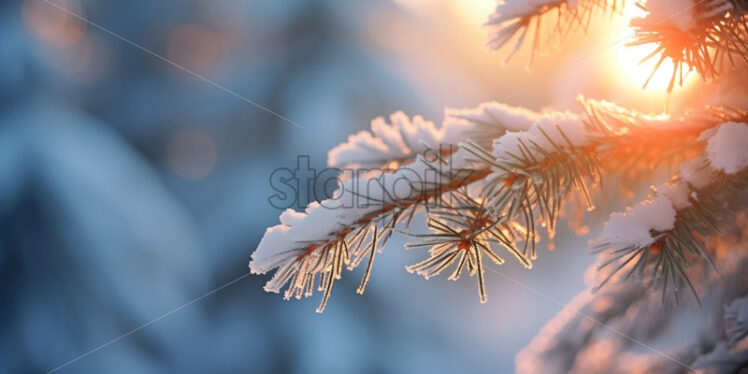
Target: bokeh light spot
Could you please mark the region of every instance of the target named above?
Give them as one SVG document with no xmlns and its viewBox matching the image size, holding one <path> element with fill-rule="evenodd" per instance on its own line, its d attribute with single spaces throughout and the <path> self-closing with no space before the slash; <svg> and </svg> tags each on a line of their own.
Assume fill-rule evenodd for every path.
<svg viewBox="0 0 748 374">
<path fill-rule="evenodd" d="M 25 25 L 29 33 L 38 39 L 46 43 L 59 47 L 65 47 L 70 46 L 78 42 L 85 35 L 86 26 L 83 21 L 41 0 L 25 0 L 22 6 L 22 16 Z M 82 16 L 82 10 L 79 4 L 70 0 L 56 0 L 59 7 L 67 9 L 74 13 Z"/>
<path fill-rule="evenodd" d="M 184 130 L 172 138 L 168 145 L 167 154 L 167 161 L 173 172 L 183 178 L 192 180 L 204 178 L 212 172 L 216 165 L 217 155 L 215 144 L 212 138 L 203 132 L 196 130 Z"/>
<path fill-rule="evenodd" d="M 194 72 L 205 72 L 214 66 L 217 61 L 222 48 L 223 41 L 220 35 L 206 27 L 198 24 L 185 24 L 174 29 L 170 34 L 167 41 L 167 55 L 170 60 Z"/>
</svg>

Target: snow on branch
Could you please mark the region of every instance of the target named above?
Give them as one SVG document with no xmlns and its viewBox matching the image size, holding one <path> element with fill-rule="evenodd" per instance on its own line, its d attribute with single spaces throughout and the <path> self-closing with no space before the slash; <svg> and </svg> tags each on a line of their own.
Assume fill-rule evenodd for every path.
<svg viewBox="0 0 748 374">
<path fill-rule="evenodd" d="M 385 243 L 398 223 L 409 223 L 417 210 L 430 202 L 438 202 L 442 195 L 466 186 L 484 177 L 486 173 L 472 168 L 466 152 L 459 150 L 444 158 L 437 156 L 432 161 L 419 154 L 412 163 L 393 171 L 383 170 L 379 173 L 362 175 L 345 182 L 333 198 L 309 204 L 304 213 L 287 210 L 280 217 L 281 223 L 268 229 L 254 253 L 249 266 L 252 273 L 261 274 L 278 269 L 265 288 L 267 292 L 279 292 L 282 287 L 289 284 L 284 298 L 310 296 L 313 292 L 313 284 L 317 274 L 321 276 L 319 289 L 325 292 L 318 312 L 323 311 L 335 279 L 340 279 L 343 265 L 348 265 L 349 270 L 356 268 L 366 256 L 370 259 L 358 293 L 364 292 L 376 250 Z"/>
<path fill-rule="evenodd" d="M 442 127 L 437 129 L 433 122 L 427 121 L 420 116 L 416 116 L 411 120 L 405 113 L 398 111 L 390 116 L 391 125 L 387 123 L 381 116 L 371 121 L 371 131 L 362 131 L 357 134 L 349 136 L 348 141 L 332 149 L 328 154 L 328 166 L 333 167 L 366 166 L 377 166 L 411 157 L 429 147 L 434 148 L 440 144 L 453 143 L 460 140 L 470 124 L 464 121 L 446 121 Z"/>
<path fill-rule="evenodd" d="M 371 121 L 371 131 L 362 131 L 354 135 L 349 136 L 347 141 L 330 150 L 328 154 L 328 167 L 379 166 L 394 162 L 398 164 L 406 163 L 416 155 L 430 149 L 436 149 L 441 145 L 458 143 L 471 137 L 491 139 L 502 135 L 506 131 L 518 131 L 525 130 L 540 117 L 539 113 L 524 108 L 494 102 L 481 104 L 477 109 L 446 109 L 442 126 L 438 128 L 432 122 L 424 120 L 421 116 L 415 116 L 411 119 L 401 111 L 392 113 L 389 125 L 382 116 Z"/>
<path fill-rule="evenodd" d="M 556 219 L 565 198 L 572 189 L 576 189 L 583 194 L 591 210 L 592 206 L 585 179 L 599 179 L 600 172 L 590 135 L 594 130 L 577 115 L 569 112 L 553 112 L 545 114 L 526 131 L 510 132 L 494 140 L 492 151 L 488 152 L 475 143 L 468 142 L 460 145 L 490 168 L 492 173 L 488 175 L 481 193 L 495 212 L 505 215 L 518 230 L 525 233 L 523 254 L 532 260 L 537 257 L 535 245 L 537 233 L 535 226 L 538 220 L 546 229 L 550 239 L 554 236 Z"/>
<path fill-rule="evenodd" d="M 726 122 L 748 122 L 748 113 L 742 110 L 721 106 L 708 106 L 687 111 L 684 115 L 677 117 L 665 115 L 652 115 L 626 109 L 605 101 L 589 100 L 580 99 L 589 123 L 598 129 L 595 136 L 601 150 L 616 150 L 612 152 L 602 152 L 600 161 L 606 170 L 616 170 L 642 174 L 651 173 L 657 165 L 667 162 L 675 164 L 682 162 L 684 158 L 692 157 L 701 151 L 700 144 L 697 139 L 704 131 Z"/>
<path fill-rule="evenodd" d="M 407 247 L 429 248 L 429 258 L 407 268 L 427 278 L 435 276 L 453 264 L 458 264 L 450 279 L 457 279 L 464 268 L 478 277 L 480 302 L 486 301 L 483 273 L 487 258 L 497 264 L 505 262 L 498 251 L 501 247 L 529 269 L 537 255 L 536 244 L 539 240 L 539 227 L 544 227 L 549 239 L 553 239 L 557 218 L 571 191 L 576 190 L 583 196 L 589 210 L 593 208 L 589 185 L 600 186 L 603 174 L 621 167 L 610 159 L 646 157 L 653 166 L 668 158 L 650 156 L 651 149 L 658 149 L 661 154 L 678 153 L 693 146 L 703 132 L 724 122 L 744 122 L 748 117 L 745 112 L 726 108 L 705 108 L 680 118 L 654 117 L 625 110 L 609 103 L 580 99 L 584 111 L 580 114 L 565 112 L 538 113 L 495 103 L 485 104 L 474 110 L 449 111 L 441 130 L 420 119 L 412 121 L 396 114 L 392 125 L 380 124 L 366 137 L 355 138 L 337 149 L 348 149 L 345 157 L 334 158 L 342 165 L 354 161 L 353 154 L 360 155 L 354 162 L 397 162 L 398 169 L 374 170 L 345 180 L 332 199 L 310 204 L 304 212 L 285 211 L 280 218 L 280 224 L 268 229 L 252 257 L 250 268 L 253 273 L 276 272 L 266 286 L 267 291 L 278 292 L 288 284 L 284 298 L 311 296 L 316 277 L 320 277 L 318 289 L 324 292 L 318 312 L 324 309 L 334 282 L 342 276 L 343 265 L 352 271 L 368 257 L 366 268 L 358 293 L 362 293 L 366 287 L 375 255 L 394 232 L 407 227 L 417 212 L 425 208 L 430 234 L 410 234 L 419 240 Z M 651 236 L 651 228 L 664 232 L 677 228 L 679 211 L 693 202 L 687 192 L 700 187 L 699 179 L 710 185 L 712 176 L 700 168 L 684 168 L 683 179 L 689 183 L 687 191 L 663 188 L 662 196 L 651 207 L 636 208 L 636 216 L 649 215 L 650 221 L 639 220 L 636 235 L 616 239 L 616 245 L 645 247 L 658 238 Z M 707 149 L 740 148 L 742 128 L 724 124 L 700 141 Z M 459 139 L 460 144 L 445 151 L 414 154 L 410 144 L 426 144 L 418 140 L 437 141 Z M 746 161 L 733 155 L 729 159 L 720 151 L 700 159 L 722 166 L 721 173 Z M 366 142 L 373 140 L 398 151 L 367 152 Z M 490 147 L 471 141 L 469 137 L 486 138 L 487 134 L 497 134 Z M 465 127 L 446 136 L 455 122 Z M 629 228 L 622 217 L 621 227 Z M 660 205 L 672 207 L 670 212 Z"/>
<path fill-rule="evenodd" d="M 663 232 L 674 228 L 676 212 L 671 201 L 668 196 L 661 194 L 632 208 L 628 208 L 625 213 L 615 213 L 611 215 L 599 238 L 607 245 L 619 247 L 633 247 L 640 248 L 652 244 L 655 239 L 651 236 L 651 231 Z M 683 199 L 680 193 L 678 193 L 678 198 Z M 674 187 L 671 191 L 675 191 Z"/>
<path fill-rule="evenodd" d="M 600 268 L 613 267 L 612 275 L 625 268 L 629 276 L 637 271 L 643 275 L 646 267 L 652 270 L 651 279 L 657 289 L 662 288 L 664 298 L 670 281 L 677 303 L 680 283 L 686 283 L 698 300 L 698 295 L 686 272 L 691 265 L 689 257 L 703 258 L 711 263 L 711 258 L 694 231 L 707 235 L 715 229 L 725 210 L 736 209 L 744 197 L 743 191 L 748 185 L 748 146 L 748 123 L 727 122 L 702 133 L 700 140 L 706 142 L 705 155 L 694 158 L 681 167 L 681 179 L 665 185 L 655 192 L 653 197 L 621 213 L 615 213 L 611 215 L 595 245 L 598 250 L 612 249 L 608 259 Z M 605 285 L 610 276 L 599 285 Z"/>
<path fill-rule="evenodd" d="M 596 183 L 601 181 L 603 172 L 629 169 L 628 161 L 645 157 L 652 169 L 668 159 L 668 155 L 680 153 L 684 149 L 688 149 L 703 131 L 728 120 L 737 119 L 748 119 L 745 112 L 728 108 L 707 108 L 689 113 L 683 117 L 652 116 L 625 110 L 610 103 L 580 98 L 580 102 L 585 110 L 583 115 L 566 112 L 545 113 L 527 131 L 509 132 L 496 139 L 490 152 L 470 142 L 460 145 L 493 171 L 486 177 L 482 195 L 496 211 L 504 214 L 527 232 L 525 244 L 530 246 L 527 256 L 533 260 L 536 256 L 534 242 L 537 234 L 535 228 L 536 219 L 545 228 L 550 239 L 554 236 L 556 218 L 569 192 L 576 189 L 586 202 L 588 210 L 594 209 L 588 186 L 589 182 Z"/>
<path fill-rule="evenodd" d="M 507 56 L 507 60 L 523 46 L 527 39 L 532 46 L 532 56 L 543 50 L 543 44 L 558 43 L 570 33 L 581 29 L 586 30 L 589 25 L 589 21 L 594 13 L 600 11 L 621 11 L 624 1 L 614 0 L 505 0 L 497 4 L 495 11 L 484 25 L 489 31 L 489 39 L 486 46 L 492 50 L 497 50 L 514 40 L 514 46 Z"/>
<path fill-rule="evenodd" d="M 616 285 L 596 294 L 585 291 L 576 296 L 555 316 L 542 327 L 531 343 L 518 353 L 515 360 L 517 373 L 528 374 L 592 372 L 591 367 L 584 364 L 579 356 L 584 352 L 586 347 L 599 346 L 597 340 L 605 330 L 603 326 L 618 323 L 620 317 L 628 314 L 637 316 L 648 312 L 650 318 L 640 318 L 638 323 L 646 325 L 639 330 L 643 332 L 650 327 L 649 333 L 654 333 L 666 325 L 666 313 L 662 312 L 653 315 L 645 301 L 649 297 L 646 289 L 630 283 Z M 638 334 L 634 331 L 625 331 L 637 338 L 644 338 L 643 334 Z M 620 351 L 621 347 L 617 346 L 610 349 L 614 355 Z M 610 359 L 609 355 L 597 355 L 597 360 Z M 597 269 L 591 269 L 595 274 Z"/>
<path fill-rule="evenodd" d="M 728 174 L 734 174 L 748 166 L 748 127 L 745 123 L 727 122 L 718 127 L 715 131 L 705 135 L 708 139 L 706 150 L 710 162 L 713 167 L 718 170 Z"/>
<path fill-rule="evenodd" d="M 699 17 L 695 8 L 697 2 L 693 0 L 648 0 L 644 3 L 637 3 L 637 5 L 644 9 L 647 13 L 644 17 L 633 20 L 631 25 L 641 27 L 648 27 L 659 26 L 663 27 L 676 28 L 684 32 L 688 32 L 697 26 L 696 17 Z M 728 11 L 732 8 L 728 0 L 718 0 L 719 4 L 714 11 L 724 10 L 722 11 Z M 707 1 L 714 3 L 714 1 L 708 0 Z"/>
<path fill-rule="evenodd" d="M 717 372 L 733 373 L 741 351 L 733 352 L 728 349 L 723 331 L 726 322 L 733 323 L 728 314 L 723 315 L 723 305 L 730 303 L 748 290 L 744 280 L 748 263 L 743 254 L 734 253 L 731 247 L 736 244 L 727 238 L 720 245 L 723 265 L 721 274 L 709 277 L 702 282 L 703 287 L 712 291 L 708 296 L 711 301 L 702 308 L 696 310 L 698 318 L 678 319 L 674 303 L 661 303 L 656 294 L 634 282 L 614 282 L 595 293 L 586 290 L 579 294 L 542 328 L 535 338 L 516 357 L 517 372 L 521 374 L 566 373 L 680 373 L 687 369 L 718 368 Z M 608 275 L 593 265 L 586 272 L 587 283 L 591 285 L 599 284 Z M 665 348 L 662 344 L 673 331 L 679 331 L 678 338 L 671 347 Z M 740 245 L 746 245 L 743 238 Z M 695 267 L 704 267 L 702 263 Z"/>
</svg>

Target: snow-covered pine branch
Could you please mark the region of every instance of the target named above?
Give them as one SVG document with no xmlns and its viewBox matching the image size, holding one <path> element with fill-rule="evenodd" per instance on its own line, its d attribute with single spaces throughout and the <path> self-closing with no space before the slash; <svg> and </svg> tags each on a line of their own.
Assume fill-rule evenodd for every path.
<svg viewBox="0 0 748 374">
<path fill-rule="evenodd" d="M 556 217 L 567 194 L 571 189 L 575 188 L 582 192 L 589 203 L 589 195 L 585 180 L 600 178 L 591 135 L 595 130 L 585 124 L 579 115 L 568 112 L 553 112 L 546 114 L 535 122 L 527 131 L 510 132 L 494 140 L 491 153 L 483 149 L 478 145 L 470 142 L 461 145 L 492 169 L 492 173 L 487 176 L 481 195 L 487 200 L 492 209 L 518 224 L 525 233 L 525 247 L 522 254 L 532 259 L 537 257 L 535 246 L 536 225 L 536 215 L 545 227 L 550 238 L 554 237 Z"/>
<path fill-rule="evenodd" d="M 360 176 L 344 182 L 333 198 L 309 204 L 304 214 L 288 210 L 281 215 L 281 224 L 268 228 L 249 264 L 252 273 L 263 274 L 274 269 L 278 269 L 265 288 L 268 292 L 279 292 L 283 286 L 290 283 L 284 298 L 308 296 L 312 294 L 315 277 L 319 272 L 322 278 L 319 289 L 326 291 L 318 312 L 323 311 L 334 281 L 340 278 L 343 264 L 349 265 L 349 271 L 358 266 L 367 254 L 370 259 L 359 293 L 363 293 L 377 247 L 390 236 L 396 224 L 405 221 L 410 221 L 417 210 L 430 201 L 438 199 L 444 194 L 479 180 L 485 176 L 485 172 L 472 168 L 466 152 L 459 150 L 444 158 L 427 159 L 422 155 L 417 155 L 414 161 L 407 166 L 396 170 Z M 429 175 L 434 176 L 433 180 L 427 180 Z"/>
<path fill-rule="evenodd" d="M 422 241 L 411 246 L 430 247 L 430 258 L 408 268 L 427 277 L 435 276 L 457 259 L 461 264 L 451 278 L 456 279 L 464 265 L 473 274 L 479 274 L 480 301 L 486 300 L 483 278 L 483 254 L 497 263 L 503 262 L 494 247 L 502 246 L 528 268 L 536 257 L 537 226 L 545 226 L 550 239 L 554 235 L 557 216 L 571 191 L 578 190 L 592 209 L 588 182 L 601 182 L 602 174 L 613 170 L 621 152 L 633 158 L 643 155 L 630 152 L 645 152 L 654 166 L 667 158 L 650 156 L 653 148 L 663 154 L 681 151 L 706 130 L 728 120 L 746 119 L 745 112 L 724 108 L 705 108 L 680 118 L 654 117 L 624 110 L 612 104 L 579 98 L 584 110 L 581 114 L 562 112 L 536 113 L 495 103 L 485 104 L 473 111 L 450 111 L 441 130 L 420 120 L 414 125 L 401 116 L 393 125 L 379 124 L 371 134 L 350 139 L 342 148 L 348 151 L 336 154 L 339 164 L 367 161 L 374 163 L 396 161 L 402 166 L 398 169 L 360 175 L 345 181 L 333 199 L 310 204 L 304 213 L 286 211 L 281 216 L 281 224 L 269 228 L 252 257 L 250 268 L 254 274 L 277 270 L 265 289 L 275 293 L 288 284 L 285 298 L 311 296 L 316 276 L 322 277 L 319 289 L 324 291 L 319 311 L 324 309 L 334 281 L 342 276 L 343 264 L 352 271 L 368 256 L 369 260 L 359 291 L 363 292 L 369 277 L 374 256 L 400 223 L 408 224 L 418 210 L 429 202 L 438 206 L 426 215 L 433 233 L 416 236 Z M 450 126 L 464 130 L 465 141 L 453 152 L 412 155 L 393 145 L 391 152 L 368 152 L 370 143 L 402 145 L 408 133 L 431 132 L 425 138 L 431 140 L 442 139 Z M 470 136 L 496 132 L 491 151 L 469 140 Z M 427 183 L 401 183 L 430 172 L 440 177 Z M 347 195 L 353 203 L 345 206 Z M 417 142 L 413 134 L 408 144 Z"/>
<path fill-rule="evenodd" d="M 313 283 L 318 273 L 322 277 L 319 289 L 325 292 L 318 311 L 323 311 L 330 293 L 334 280 L 341 278 L 342 264 L 347 264 L 351 271 L 368 255 L 367 269 L 358 292 L 363 293 L 377 248 L 384 244 L 397 223 L 411 220 L 417 210 L 430 201 L 439 201 L 444 195 L 484 178 L 489 170 L 473 168 L 468 153 L 463 150 L 435 153 L 429 143 L 439 146 L 441 142 L 466 140 L 470 135 L 503 134 L 507 129 L 521 130 L 530 126 L 541 115 L 529 110 L 496 103 L 486 103 L 473 110 L 447 110 L 443 126 L 439 128 L 417 116 L 412 121 L 400 112 L 393 114 L 391 126 L 380 119 L 372 121 L 372 132 L 362 131 L 331 151 L 328 162 L 331 166 L 344 165 L 408 165 L 399 169 L 365 173 L 345 182 L 336 193 L 336 198 L 310 204 L 304 213 L 288 210 L 280 216 L 281 223 L 268 229 L 252 257 L 250 271 L 261 274 L 278 269 L 265 288 L 268 292 L 279 292 L 284 285 L 289 284 L 284 298 L 310 296 L 313 292 Z M 438 177 L 433 181 L 424 181 L 420 185 L 402 184 L 410 178 L 425 178 L 429 173 Z M 352 203 L 344 207 L 344 199 Z"/>
<path fill-rule="evenodd" d="M 478 139 L 491 139 L 501 136 L 507 131 L 520 131 L 525 130 L 542 116 L 538 113 L 521 107 L 513 107 L 502 103 L 492 102 L 483 104 L 473 109 L 445 109 L 445 118 L 441 126 L 437 128 L 433 122 L 424 120 L 421 116 L 415 116 L 411 119 L 404 113 L 400 111 L 392 113 L 389 125 L 382 116 L 371 121 L 371 131 L 365 131 L 349 136 L 347 141 L 331 149 L 328 154 L 328 166 L 340 168 L 359 167 L 377 167 L 394 164 L 398 165 L 407 164 L 417 155 L 429 150 L 438 149 L 440 145 L 456 144 L 469 138 Z"/>
<path fill-rule="evenodd" d="M 743 0 L 647 0 L 643 8 L 648 12 L 646 16 L 631 21 L 636 31 L 634 39 L 626 45 L 637 45 L 655 43 L 658 47 L 645 59 L 658 59 L 651 76 L 669 59 L 674 67 L 667 91 L 671 92 L 676 83 L 682 86 L 684 78 L 694 68 L 704 80 L 716 79 L 726 63 L 734 66 L 738 63 L 748 62 L 748 25 L 745 20 L 748 15 L 748 3 Z M 648 84 L 649 78 L 644 84 Z"/>
<path fill-rule="evenodd" d="M 706 143 L 704 154 L 689 161 L 681 167 L 681 178 L 658 189 L 653 197 L 621 213 L 613 213 L 599 237 L 596 247 L 600 249 L 612 249 L 610 256 L 601 266 L 614 268 L 610 276 L 623 269 L 630 275 L 636 272 L 643 275 L 648 269 L 653 273 L 649 277 L 657 289 L 662 288 L 664 298 L 670 283 L 677 303 L 680 283 L 686 283 L 697 299 L 698 295 L 686 271 L 691 265 L 692 258 L 699 258 L 711 262 L 710 256 L 695 231 L 705 236 L 714 231 L 727 212 L 741 207 L 748 181 L 748 123 L 725 122 L 717 127 L 704 131 L 699 139 Z M 607 277 L 600 285 L 604 285 L 611 277 Z"/>
<path fill-rule="evenodd" d="M 595 293 L 586 290 L 579 294 L 542 328 L 535 338 L 516 355 L 516 366 L 518 374 L 565 373 L 617 374 L 630 373 L 682 373 L 689 369 L 718 369 L 720 373 L 733 373 L 739 349 L 729 350 L 727 342 L 729 331 L 725 331 L 726 322 L 732 324 L 731 315 L 722 308 L 748 292 L 748 286 L 744 280 L 748 265 L 744 252 L 738 253 L 732 248 L 735 244 L 745 249 L 746 239 L 738 233 L 736 242 L 728 235 L 717 242 L 721 274 L 712 273 L 699 284 L 703 289 L 712 291 L 704 297 L 709 301 L 701 308 L 693 309 L 697 317 L 679 319 L 675 304 L 668 301 L 662 303 L 659 296 L 636 282 L 621 282 L 622 274 L 618 275 L 616 281 Z M 591 290 L 609 275 L 598 269 L 599 265 L 592 265 L 585 274 Z M 661 345 L 673 331 L 678 331 L 678 338 L 668 349 Z M 710 265 L 696 262 L 695 267 L 702 270 Z M 746 227 L 744 221 L 739 224 L 741 229 Z"/>
<path fill-rule="evenodd" d="M 589 346 L 599 346 L 598 336 L 608 331 L 603 327 L 613 325 L 616 330 L 623 330 L 623 326 L 616 326 L 620 317 L 626 315 L 637 316 L 648 315 L 649 318 L 640 319 L 638 329 L 628 329 L 622 332 L 636 339 L 645 339 L 665 327 L 667 313 L 663 309 L 653 314 L 651 306 L 646 301 L 650 296 L 645 288 L 629 283 L 618 283 L 594 295 L 586 290 L 576 296 L 559 312 L 543 326 L 531 343 L 520 351 L 516 357 L 516 372 L 522 374 L 573 373 L 574 369 L 584 367 L 577 356 Z M 586 278 L 591 279 L 588 283 L 597 283 L 601 274 L 593 267 L 587 270 Z M 588 366 L 584 372 L 594 372 Z M 635 327 L 633 323 L 628 327 Z"/>
<path fill-rule="evenodd" d="M 507 57 L 507 60 L 520 50 L 527 40 L 532 45 L 531 55 L 544 50 L 544 44 L 560 43 L 571 31 L 586 30 L 594 12 L 621 11 L 625 0 L 505 0 L 498 3 L 495 10 L 484 25 L 488 29 L 489 37 L 487 47 L 492 50 L 497 50 L 513 41 L 513 46 Z"/>
<path fill-rule="evenodd" d="M 494 140 L 491 153 L 470 142 L 460 145 L 492 170 L 485 180 L 481 195 L 497 213 L 503 214 L 526 232 L 524 255 L 534 260 L 537 254 L 535 249 L 536 221 L 545 227 L 550 239 L 554 236 L 557 217 L 570 191 L 578 190 L 590 211 L 594 208 L 587 183 L 600 184 L 603 173 L 631 170 L 630 160 L 646 158 L 649 171 L 664 162 L 672 161 L 672 154 L 679 154 L 691 148 L 702 132 L 723 122 L 733 120 L 748 120 L 748 116 L 745 112 L 728 108 L 705 108 L 691 112 L 682 117 L 651 116 L 621 108 L 610 103 L 580 98 L 584 113 L 556 112 L 546 113 L 526 131 L 510 132 Z"/>
</svg>

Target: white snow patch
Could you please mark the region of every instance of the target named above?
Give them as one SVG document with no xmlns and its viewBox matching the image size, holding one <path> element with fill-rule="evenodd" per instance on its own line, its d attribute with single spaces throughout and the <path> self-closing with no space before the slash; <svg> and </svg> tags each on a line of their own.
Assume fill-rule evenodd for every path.
<svg viewBox="0 0 748 374">
<path fill-rule="evenodd" d="M 748 124 L 732 122 L 727 122 L 720 125 L 712 135 L 708 138 L 706 150 L 709 160 L 711 164 L 715 169 L 723 171 L 728 174 L 733 174 L 748 166 Z"/>
<path fill-rule="evenodd" d="M 338 220 L 336 216 L 342 210 L 330 209 L 322 206 L 317 202 L 313 202 L 306 207 L 306 212 L 295 212 L 289 208 L 280 215 L 281 224 L 268 228 L 255 251 L 251 256 L 250 267 L 251 272 L 257 274 L 263 274 L 297 256 L 312 242 L 321 241 L 326 239 L 339 228 Z"/>
<path fill-rule="evenodd" d="M 279 218 L 281 224 L 290 226 L 304 218 L 306 215 L 303 213 L 297 212 L 294 210 L 289 208 L 282 213 Z"/>
<path fill-rule="evenodd" d="M 583 122 L 576 114 L 569 112 L 553 112 L 542 115 L 527 131 L 519 132 L 508 132 L 503 136 L 494 140 L 493 147 L 493 155 L 499 160 L 517 162 L 510 154 L 517 156 L 522 155 L 521 144 L 531 148 L 536 144 L 546 151 L 553 152 L 559 147 L 567 149 L 571 146 L 578 147 L 587 144 L 588 138 Z M 540 152 L 532 152 L 536 158 L 543 159 Z"/>
<path fill-rule="evenodd" d="M 371 121 L 371 131 L 362 131 L 348 137 L 347 141 L 330 150 L 328 154 L 328 167 L 361 166 L 378 166 L 388 161 L 412 157 L 429 149 L 437 149 L 441 145 L 454 145 L 468 139 L 477 126 L 490 126 L 494 134 L 510 130 L 514 131 L 527 130 L 531 124 L 541 118 L 540 114 L 528 109 L 493 102 L 481 104 L 477 109 L 445 109 L 445 118 L 440 128 L 432 122 L 424 120 L 421 116 L 414 116 L 411 120 L 405 113 L 398 111 L 391 115 L 389 124 L 381 116 Z"/>
<path fill-rule="evenodd" d="M 692 185 L 694 188 L 699 189 L 705 187 L 714 180 L 715 175 L 715 171 L 709 163 L 708 159 L 704 156 L 698 156 L 693 159 L 686 162 L 681 165 L 681 174 L 684 180 Z"/>
<path fill-rule="evenodd" d="M 621 247 L 635 246 L 640 248 L 649 245 L 654 242 L 654 238 L 650 235 L 650 230 L 661 231 L 665 231 L 673 228 L 676 217 L 676 212 L 670 200 L 664 195 L 658 195 L 651 200 L 645 201 L 638 205 L 632 208 L 628 207 L 624 213 L 613 213 L 601 233 L 599 241 Z"/>
<path fill-rule="evenodd" d="M 537 112 L 521 107 L 514 107 L 506 104 L 495 102 L 482 103 L 478 108 L 470 109 L 448 109 L 444 111 L 447 118 L 460 118 L 481 125 L 485 125 L 508 131 L 524 131 L 529 129 L 533 123 L 539 120 L 543 115 Z"/>
<path fill-rule="evenodd" d="M 659 193 L 665 196 L 669 199 L 673 206 L 678 211 L 689 207 L 693 204 L 689 201 L 689 196 L 691 192 L 686 183 L 678 182 L 666 184 L 659 189 Z"/>
</svg>

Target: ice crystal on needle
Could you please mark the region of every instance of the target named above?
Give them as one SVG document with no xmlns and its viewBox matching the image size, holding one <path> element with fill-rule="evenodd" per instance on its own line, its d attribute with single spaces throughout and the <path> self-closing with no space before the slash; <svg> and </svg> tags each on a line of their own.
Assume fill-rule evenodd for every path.
<svg viewBox="0 0 748 374">
<path fill-rule="evenodd" d="M 511 253 L 527 268 L 533 267 L 530 260 L 516 248 L 513 229 L 491 215 L 486 208 L 485 200 L 479 203 L 468 196 L 454 195 L 450 197 L 456 200 L 453 207 L 440 209 L 432 214 L 428 221 L 428 227 L 432 230 L 432 234 L 412 235 L 419 238 L 419 242 L 407 244 L 406 249 L 428 247 L 430 257 L 414 265 L 405 268 L 410 272 L 415 272 L 427 279 L 438 275 L 457 261 L 457 266 L 448 279 L 457 281 L 466 267 L 471 276 L 478 274 L 479 301 L 484 304 L 487 300 L 484 275 L 484 255 L 498 265 L 504 264 L 504 259 L 494 251 L 494 246 L 503 246 Z"/>
</svg>

